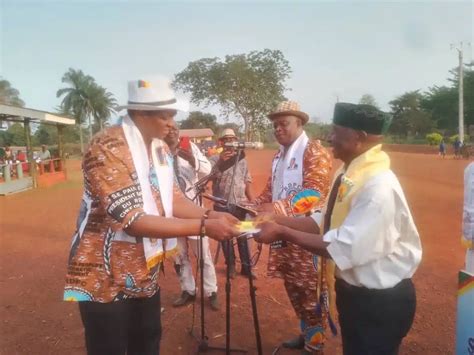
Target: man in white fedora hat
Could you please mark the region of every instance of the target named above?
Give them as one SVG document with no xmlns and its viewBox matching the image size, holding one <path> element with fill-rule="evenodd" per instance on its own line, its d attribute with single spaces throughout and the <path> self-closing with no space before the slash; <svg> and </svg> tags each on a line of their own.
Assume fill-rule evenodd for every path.
<svg viewBox="0 0 474 355">
<path fill-rule="evenodd" d="M 176 110 L 186 110 L 186 105 L 176 98 L 168 80 L 162 79 L 154 81 L 134 80 L 128 83 L 128 103 L 120 108 L 129 110 L 121 124 L 107 128 L 93 138 L 83 159 L 84 191 L 77 225 L 70 251 L 64 296 L 66 301 L 79 301 L 79 308 L 85 331 L 87 354 L 159 354 L 161 334 L 159 273 L 164 258 L 174 252 L 177 244 L 176 237 L 203 234 L 218 240 L 228 239 L 238 234 L 235 227 L 236 219 L 230 215 L 203 209 L 185 198 L 175 185 L 171 157 L 168 147 L 162 140 L 169 132 L 174 123 Z"/>
<path fill-rule="evenodd" d="M 254 202 L 259 206 L 259 210 L 284 215 L 293 216 L 292 197 L 301 190 L 311 190 L 320 195 L 320 207 L 329 193 L 332 162 L 328 151 L 316 140 L 310 140 L 304 130 L 304 125 L 309 121 L 309 116 L 299 108 L 299 104 L 293 101 L 284 101 L 279 104 L 275 110 L 268 115 L 273 124 L 274 134 L 280 146 L 273 160 L 272 167 L 272 172 L 265 189 Z M 331 321 L 327 303 L 323 300 L 328 299 L 325 272 L 327 262 L 325 258 L 315 256 L 297 245 L 287 242 L 276 242 L 271 245 L 268 267 L 269 276 L 283 278 L 286 290 L 295 312 L 300 320 L 301 332 L 297 337 L 283 343 L 284 347 L 303 350 L 308 353 L 320 353 L 323 349 L 326 325 Z"/>
</svg>

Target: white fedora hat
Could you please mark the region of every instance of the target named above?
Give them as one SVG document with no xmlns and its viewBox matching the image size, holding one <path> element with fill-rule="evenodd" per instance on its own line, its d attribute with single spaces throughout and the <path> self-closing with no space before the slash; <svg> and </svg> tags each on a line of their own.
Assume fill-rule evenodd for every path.
<svg viewBox="0 0 474 355">
<path fill-rule="evenodd" d="M 133 80 L 128 82 L 128 102 L 126 105 L 118 106 L 116 110 L 120 111 L 125 109 L 151 111 L 162 110 L 176 110 L 186 112 L 189 110 L 189 103 L 184 100 L 177 99 L 174 91 L 171 87 L 171 83 L 169 79 L 165 78 L 155 78 L 157 79 L 145 80 Z"/>
</svg>

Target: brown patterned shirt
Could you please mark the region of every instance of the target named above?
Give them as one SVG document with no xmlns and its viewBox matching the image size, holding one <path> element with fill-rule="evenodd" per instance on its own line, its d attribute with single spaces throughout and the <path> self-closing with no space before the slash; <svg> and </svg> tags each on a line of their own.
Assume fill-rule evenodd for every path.
<svg viewBox="0 0 474 355">
<path fill-rule="evenodd" d="M 64 294 L 64 301 L 84 301 L 109 302 L 127 298 L 150 297 L 159 289 L 157 281 L 159 266 L 148 270 L 145 259 L 142 238 L 130 237 L 123 232 L 123 228 L 132 223 L 135 219 L 144 214 L 142 195 L 141 190 L 130 151 L 121 126 L 113 126 L 103 131 L 94 137 L 83 159 L 84 187 L 84 194 L 77 222 L 77 229 L 74 235 L 69 257 Z M 158 187 L 158 177 L 154 173 L 154 169 L 150 169 L 150 181 L 152 193 L 161 216 L 164 212 Z M 175 195 L 180 193 L 175 184 L 174 191 Z M 170 154 L 166 146 L 164 154 Z"/>
</svg>

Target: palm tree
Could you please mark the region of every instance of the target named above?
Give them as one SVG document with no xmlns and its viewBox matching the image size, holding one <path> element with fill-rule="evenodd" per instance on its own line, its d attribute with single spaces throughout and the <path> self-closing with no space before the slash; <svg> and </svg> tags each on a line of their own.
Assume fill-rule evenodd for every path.
<svg viewBox="0 0 474 355">
<path fill-rule="evenodd" d="M 76 123 L 79 127 L 79 132 L 81 147 L 81 153 L 84 154 L 84 143 L 82 129 L 82 124 L 87 116 L 89 105 L 86 93 L 88 88 L 94 80 L 93 78 L 83 73 L 82 70 L 76 70 L 71 68 L 62 76 L 62 82 L 67 84 L 70 86 L 58 90 L 56 94 L 58 98 L 64 95 L 63 99 L 59 107 L 65 112 L 73 115 L 76 120 Z"/>
<path fill-rule="evenodd" d="M 22 107 L 24 106 L 24 102 L 20 99 L 19 95 L 20 95 L 18 90 L 11 86 L 11 83 L 7 80 L 0 77 L 0 104 L 4 104 Z"/>
<path fill-rule="evenodd" d="M 93 131 L 92 118 L 99 122 L 102 129 L 102 122 L 106 120 L 114 110 L 115 104 L 115 100 L 112 94 L 96 83 L 93 77 L 84 74 L 81 70 L 76 70 L 71 68 L 63 75 L 62 82 L 70 86 L 58 90 L 56 95 L 59 97 L 64 96 L 60 106 L 63 111 L 71 114 L 75 117 L 76 121 L 80 128 L 81 152 L 84 153 L 83 144 L 84 146 L 81 126 L 86 119 L 89 121 L 89 138 L 92 138 Z"/>
<path fill-rule="evenodd" d="M 98 124 L 101 131 L 103 128 L 104 122 L 106 122 L 111 115 L 111 114 L 115 112 L 115 108 L 117 105 L 116 100 L 112 93 L 108 92 L 105 88 L 99 85 L 96 85 L 92 87 L 90 92 L 92 104 L 92 114 L 95 120 Z"/>
</svg>

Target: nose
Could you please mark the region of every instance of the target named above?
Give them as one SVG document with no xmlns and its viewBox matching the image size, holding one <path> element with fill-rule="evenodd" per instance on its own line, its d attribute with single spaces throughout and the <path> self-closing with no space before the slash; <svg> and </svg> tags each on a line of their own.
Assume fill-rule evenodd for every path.
<svg viewBox="0 0 474 355">
<path fill-rule="evenodd" d="M 167 119 L 166 124 L 169 128 L 171 128 L 175 126 L 175 122 L 173 117 L 171 117 Z"/>
</svg>

